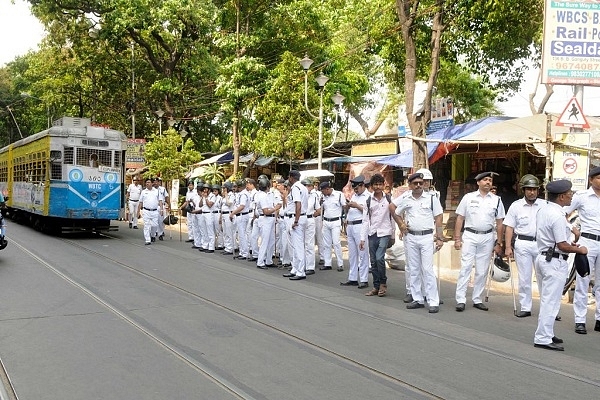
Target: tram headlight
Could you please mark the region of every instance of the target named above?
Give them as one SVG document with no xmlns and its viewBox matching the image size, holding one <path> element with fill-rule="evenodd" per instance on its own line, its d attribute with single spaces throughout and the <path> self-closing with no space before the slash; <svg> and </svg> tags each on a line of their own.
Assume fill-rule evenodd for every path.
<svg viewBox="0 0 600 400">
<path fill-rule="evenodd" d="M 92 192 L 90 195 L 91 199 L 93 200 L 97 200 L 99 196 L 100 195 L 96 192 Z"/>
</svg>

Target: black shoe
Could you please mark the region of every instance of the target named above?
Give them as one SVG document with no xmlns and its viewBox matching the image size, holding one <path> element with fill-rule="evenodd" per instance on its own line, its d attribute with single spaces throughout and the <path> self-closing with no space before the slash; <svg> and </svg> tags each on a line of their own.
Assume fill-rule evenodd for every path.
<svg viewBox="0 0 600 400">
<path fill-rule="evenodd" d="M 266 270 L 269 268 L 265 265 L 261 265 L 263 266 L 257 265 L 257 268 L 265 270 Z"/>
<path fill-rule="evenodd" d="M 555 317 L 555 321 L 561 321 L 562 319 L 562 317 L 558 315 Z"/>
<path fill-rule="evenodd" d="M 406 308 L 409 309 L 413 309 L 424 308 L 425 306 L 425 305 L 420 303 L 416 301 L 410 302 L 412 303 L 407 304 Z"/>
<path fill-rule="evenodd" d="M 128 225 L 130 230 L 132 227 L 132 223 L 130 222 Z"/>
<path fill-rule="evenodd" d="M 563 339 L 559 338 L 555 336 L 552 338 L 552 342 L 556 344 L 562 344 L 564 342 Z"/>
<path fill-rule="evenodd" d="M 152 243 L 150 242 L 145 242 L 145 245 L 149 245 Z"/>
<path fill-rule="evenodd" d="M 587 334 L 587 332 L 586 328 L 585 323 L 576 323 L 575 326 L 575 332 L 579 334 Z"/>
<path fill-rule="evenodd" d="M 274 264 L 266 264 L 264 265 L 268 268 L 273 268 L 274 266 Z"/>
<path fill-rule="evenodd" d="M 158 239 L 161 241 L 165 240 L 164 239 L 164 235 L 160 235 L 159 237 L 158 235 Z"/>
<path fill-rule="evenodd" d="M 138 229 L 138 227 L 136 226 L 134 226 L 133 229 Z"/>
<path fill-rule="evenodd" d="M 235 256 L 232 258 L 235 260 L 243 260 L 247 259 L 245 257 Z"/>
<path fill-rule="evenodd" d="M 406 294 L 406 295 L 403 300 L 404 303 L 409 303 L 413 302 L 413 298 L 411 294 L 410 293 Z"/>
<path fill-rule="evenodd" d="M 319 270 L 330 270 L 333 268 L 330 266 L 323 266 L 319 267 Z"/>
<path fill-rule="evenodd" d="M 155 237 L 151 237 L 151 242 L 155 242 L 156 240 L 156 238 Z"/>
<path fill-rule="evenodd" d="M 255 262 L 259 259 L 255 258 L 247 258 L 247 261 L 250 262 Z"/>
<path fill-rule="evenodd" d="M 227 251 L 220 253 L 223 255 L 233 255 L 233 253 L 229 252 L 225 252 Z"/>
<path fill-rule="evenodd" d="M 428 313 L 429 312 L 430 313 L 438 313 L 439 311 L 439 306 L 431 306 L 430 305 Z"/>
<path fill-rule="evenodd" d="M 190 247 L 193 249 L 200 249 L 200 247 L 194 245 Z"/>
<path fill-rule="evenodd" d="M 295 281 L 296 280 L 302 280 L 306 279 L 306 276 L 291 276 L 293 277 L 289 277 L 289 280 Z"/>
<path fill-rule="evenodd" d="M 489 310 L 487 306 L 482 303 L 476 303 L 472 305 L 474 306 L 473 307 L 478 309 L 480 310 L 487 311 Z"/>
<path fill-rule="evenodd" d="M 519 318 L 530 317 L 532 315 L 530 311 L 520 311 L 516 313 L 515 316 Z"/>
<path fill-rule="evenodd" d="M 305 273 L 307 275 L 311 275 L 315 274 L 315 270 L 306 270 Z"/>
<path fill-rule="evenodd" d="M 189 239 L 184 242 L 186 242 L 190 243 L 194 241 L 194 239 Z"/>
<path fill-rule="evenodd" d="M 324 260 L 320 260 L 318 263 L 318 265 L 324 265 Z"/>
<path fill-rule="evenodd" d="M 205 250 L 206 253 L 214 253 L 214 250 Z"/>
<path fill-rule="evenodd" d="M 594 331 L 599 331 L 600 333 L 600 320 L 596 320 L 595 324 Z"/>
<path fill-rule="evenodd" d="M 341 267 L 337 267 L 337 271 L 340 272 L 344 271 L 344 268 L 340 266 Z"/>
<path fill-rule="evenodd" d="M 222 250 L 225 248 L 223 247 L 216 247 L 215 250 Z"/>
<path fill-rule="evenodd" d="M 349 280 L 345 282 L 340 282 L 340 285 L 345 286 L 358 286 L 358 281 L 351 281 Z"/>
<path fill-rule="evenodd" d="M 360 282 L 358 285 L 358 289 L 361 289 L 369 287 L 369 286 L 368 282 Z"/>
<path fill-rule="evenodd" d="M 465 310 L 465 303 L 458 303 L 456 306 L 456 310 L 457 312 L 461 312 Z"/>
<path fill-rule="evenodd" d="M 558 351 L 564 351 L 564 347 L 558 345 L 554 343 L 544 344 L 536 344 L 538 343 L 534 344 L 534 347 L 542 348 L 544 349 Z"/>
<path fill-rule="evenodd" d="M 291 273 L 286 273 L 281 276 L 285 277 L 290 278 L 292 277 L 295 277 L 295 274 Z"/>
<path fill-rule="evenodd" d="M 201 252 L 204 252 L 208 250 L 206 249 L 205 249 L 201 247 L 197 249 Z"/>
</svg>

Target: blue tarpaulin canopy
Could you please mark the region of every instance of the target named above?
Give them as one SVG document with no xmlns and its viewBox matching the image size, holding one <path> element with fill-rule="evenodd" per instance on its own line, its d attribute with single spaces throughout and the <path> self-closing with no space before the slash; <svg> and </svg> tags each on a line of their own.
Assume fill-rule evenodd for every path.
<svg viewBox="0 0 600 400">
<path fill-rule="evenodd" d="M 495 123 L 512 119 L 511 117 L 494 116 L 496 117 L 489 117 L 457 125 L 439 130 L 427 136 L 427 139 L 440 141 L 438 142 L 428 142 L 427 147 L 429 162 L 431 163 L 437 161 L 444 153 L 437 155 L 436 151 L 441 144 L 442 146 L 444 141 L 457 140 L 463 138 L 476 132 L 484 126 Z M 410 149 L 399 154 L 384 157 L 378 160 L 378 163 L 392 166 L 409 168 L 413 166 L 413 151 Z"/>
</svg>

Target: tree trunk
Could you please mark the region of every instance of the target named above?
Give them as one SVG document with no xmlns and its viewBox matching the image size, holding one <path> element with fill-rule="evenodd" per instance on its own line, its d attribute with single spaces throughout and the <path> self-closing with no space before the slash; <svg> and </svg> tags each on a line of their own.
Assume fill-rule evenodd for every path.
<svg viewBox="0 0 600 400">
<path fill-rule="evenodd" d="M 233 146 L 233 153 L 234 157 L 233 162 L 233 175 L 236 176 L 239 168 L 240 148 L 239 124 L 240 111 L 236 108 L 234 112 L 234 117 L 232 126 Z"/>
</svg>

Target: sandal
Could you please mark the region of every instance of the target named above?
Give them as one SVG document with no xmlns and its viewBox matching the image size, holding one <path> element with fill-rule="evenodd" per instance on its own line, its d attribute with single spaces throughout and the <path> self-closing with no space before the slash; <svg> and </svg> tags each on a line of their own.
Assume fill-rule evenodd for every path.
<svg viewBox="0 0 600 400">
<path fill-rule="evenodd" d="M 373 296 L 378 295 L 379 291 L 379 289 L 378 288 L 374 288 L 371 290 L 366 293 L 365 292 L 365 296 Z"/>
<path fill-rule="evenodd" d="M 387 285 L 385 284 L 381 284 L 377 294 L 378 294 L 379 297 L 383 297 L 386 296 L 387 290 Z"/>
</svg>

